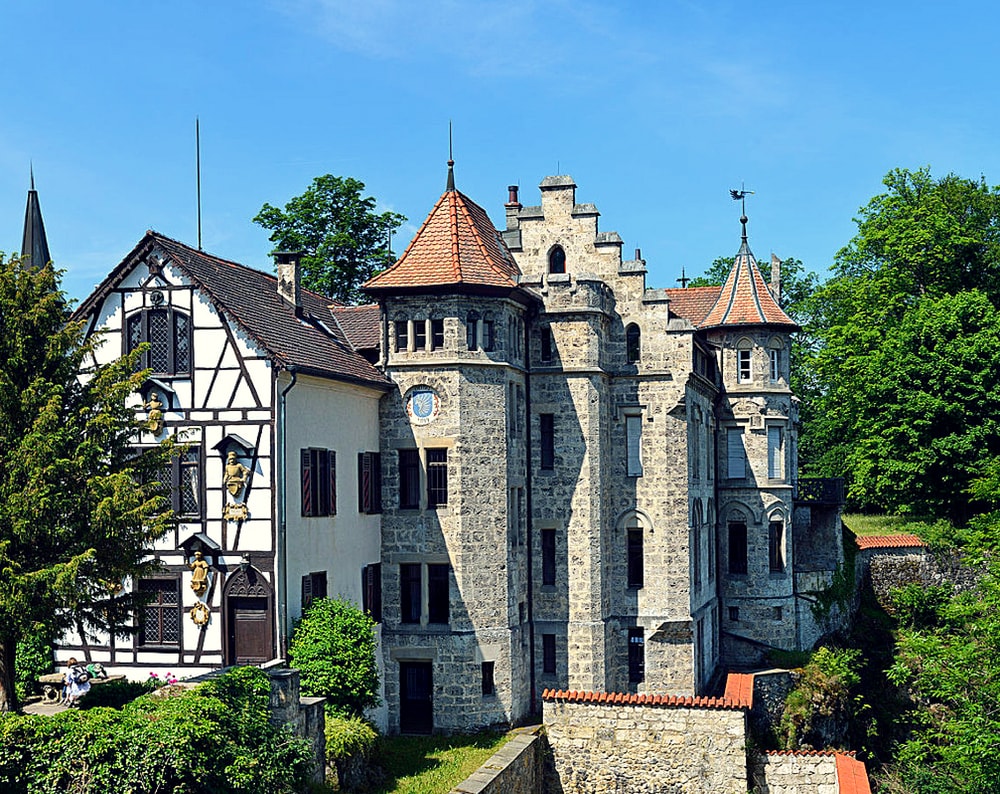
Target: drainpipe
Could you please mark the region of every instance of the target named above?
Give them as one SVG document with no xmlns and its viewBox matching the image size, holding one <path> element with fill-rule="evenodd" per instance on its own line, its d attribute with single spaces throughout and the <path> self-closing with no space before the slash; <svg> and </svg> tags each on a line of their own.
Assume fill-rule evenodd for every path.
<svg viewBox="0 0 1000 794">
<path fill-rule="evenodd" d="M 286 418 L 287 414 L 286 403 L 287 394 L 295 386 L 297 378 L 297 370 L 293 365 L 286 368 L 291 377 L 290 383 L 280 392 L 278 403 L 278 467 L 276 480 L 278 492 L 277 496 L 278 516 L 278 534 L 277 538 L 278 556 L 277 575 L 278 605 L 279 654 L 287 665 L 287 629 L 288 625 L 287 604 L 287 479 Z"/>
</svg>

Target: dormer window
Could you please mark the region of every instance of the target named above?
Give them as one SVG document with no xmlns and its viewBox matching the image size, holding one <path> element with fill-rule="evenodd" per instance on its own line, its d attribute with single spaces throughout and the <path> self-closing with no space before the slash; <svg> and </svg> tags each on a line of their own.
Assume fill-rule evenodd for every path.
<svg viewBox="0 0 1000 794">
<path fill-rule="evenodd" d="M 549 255 L 549 274 L 560 274 L 566 272 L 566 256 L 562 247 L 557 245 L 551 251 Z"/>
<path fill-rule="evenodd" d="M 191 370 L 191 328 L 190 319 L 187 315 L 169 308 L 147 310 L 129 317 L 126 324 L 127 345 L 130 352 L 144 342 L 149 342 L 150 348 L 142 356 L 139 367 L 152 369 L 154 374 L 171 375 L 189 374 Z"/>
<path fill-rule="evenodd" d="M 632 323 L 627 326 L 626 331 L 626 354 L 627 362 L 631 364 L 638 363 L 640 356 L 640 329 L 636 324 Z"/>
</svg>

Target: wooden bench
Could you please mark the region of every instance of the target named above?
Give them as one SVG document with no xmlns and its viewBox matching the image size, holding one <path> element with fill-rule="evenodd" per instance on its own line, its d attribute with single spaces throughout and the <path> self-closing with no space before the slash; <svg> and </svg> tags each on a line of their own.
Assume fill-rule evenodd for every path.
<svg viewBox="0 0 1000 794">
<path fill-rule="evenodd" d="M 39 676 L 38 680 L 38 684 L 42 692 L 42 702 L 49 704 L 53 704 L 61 701 L 65 677 L 63 673 L 53 673 Z M 124 680 L 125 675 L 112 675 L 105 678 L 91 678 L 89 682 L 93 685 L 103 684 L 112 681 Z"/>
</svg>

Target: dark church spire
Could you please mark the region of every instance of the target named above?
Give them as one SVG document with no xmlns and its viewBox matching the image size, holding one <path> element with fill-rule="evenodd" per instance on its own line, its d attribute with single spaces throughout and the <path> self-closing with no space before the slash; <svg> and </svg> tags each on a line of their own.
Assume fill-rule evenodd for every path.
<svg viewBox="0 0 1000 794">
<path fill-rule="evenodd" d="M 21 253 L 31 267 L 39 268 L 48 263 L 51 259 L 33 175 L 33 168 L 32 166 L 30 188 L 28 195 L 25 216 Z"/>
</svg>

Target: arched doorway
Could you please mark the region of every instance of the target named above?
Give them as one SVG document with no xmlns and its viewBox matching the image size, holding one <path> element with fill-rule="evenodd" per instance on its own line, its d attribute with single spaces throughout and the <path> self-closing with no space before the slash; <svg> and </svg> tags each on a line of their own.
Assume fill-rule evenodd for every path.
<svg viewBox="0 0 1000 794">
<path fill-rule="evenodd" d="M 239 567 L 227 581 L 224 594 L 226 629 L 225 660 L 227 665 L 250 664 L 261 664 L 274 658 L 274 623 L 272 590 L 261 572 L 249 565 Z"/>
</svg>

